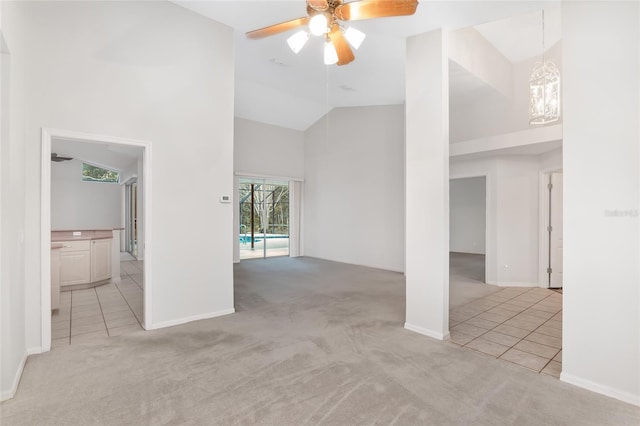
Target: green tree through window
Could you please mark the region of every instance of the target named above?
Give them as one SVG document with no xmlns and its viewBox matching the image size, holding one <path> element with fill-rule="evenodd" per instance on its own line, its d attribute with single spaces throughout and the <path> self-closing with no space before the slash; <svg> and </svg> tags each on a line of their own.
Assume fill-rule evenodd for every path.
<svg viewBox="0 0 640 426">
<path fill-rule="evenodd" d="M 83 163 L 82 178 L 83 181 L 92 182 L 96 182 L 119 183 L 119 172 L 114 171 L 91 165 L 92 164 Z"/>
</svg>

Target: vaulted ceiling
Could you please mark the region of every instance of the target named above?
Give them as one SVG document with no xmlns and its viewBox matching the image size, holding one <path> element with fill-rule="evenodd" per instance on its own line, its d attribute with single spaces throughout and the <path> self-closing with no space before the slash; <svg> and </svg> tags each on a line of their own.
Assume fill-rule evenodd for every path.
<svg viewBox="0 0 640 426">
<path fill-rule="evenodd" d="M 237 117 L 300 130 L 306 129 L 333 107 L 399 104 L 404 103 L 405 47 L 407 37 L 439 28 L 455 29 L 473 26 L 503 55 L 511 61 L 516 62 L 540 53 L 542 48 L 540 11 L 545 8 L 547 46 L 559 40 L 558 2 L 521 1 L 421 1 L 415 15 L 353 22 L 352 26 L 367 34 L 364 44 L 355 52 L 356 60 L 347 66 L 324 66 L 321 39 L 312 39 L 297 56 L 287 46 L 286 39 L 292 32 L 275 35 L 264 39 L 252 40 L 246 38 L 245 32 L 306 15 L 306 4 L 304 0 L 275 1 L 269 0 L 235 1 L 188 1 L 176 0 L 175 3 L 233 28 L 235 35 L 235 113 Z M 480 83 L 460 67 L 452 67 L 450 79 L 452 96 L 472 96 L 474 91 L 483 90 Z"/>
</svg>

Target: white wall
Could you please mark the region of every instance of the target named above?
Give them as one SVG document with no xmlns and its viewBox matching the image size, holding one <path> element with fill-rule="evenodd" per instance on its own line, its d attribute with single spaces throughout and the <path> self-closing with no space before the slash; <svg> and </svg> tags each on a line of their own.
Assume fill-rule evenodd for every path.
<svg viewBox="0 0 640 426">
<path fill-rule="evenodd" d="M 485 254 L 486 212 L 486 177 L 476 177 L 474 178 L 451 179 L 449 186 L 450 214 L 450 252 Z"/>
<path fill-rule="evenodd" d="M 502 93 L 487 86 L 486 90 L 482 90 L 469 97 L 457 102 L 452 101 L 450 105 L 450 130 L 451 142 L 455 143 L 479 138 L 524 130 L 531 128 L 528 121 L 529 91 L 529 81 L 534 64 L 541 61 L 541 55 L 521 62 L 513 63 L 511 67 L 512 83 L 511 96 L 506 96 Z M 562 43 L 558 42 L 547 50 L 544 60 L 552 60 L 558 67 L 562 75 Z M 487 57 L 475 58 L 480 64 L 491 59 Z M 498 61 L 498 69 L 502 69 L 502 62 Z M 562 123 L 562 114 L 560 120 L 550 125 Z M 490 65 L 484 65 L 484 68 L 495 68 Z M 561 77 L 561 88 L 563 82 Z"/>
<path fill-rule="evenodd" d="M 22 28 L 27 36 L 21 53 L 25 65 L 16 71 L 25 77 L 27 116 L 24 120 L 26 157 L 26 247 L 29 266 L 26 272 L 27 347 L 40 346 L 40 207 L 40 128 L 47 127 L 152 141 L 153 212 L 153 259 L 148 263 L 153 279 L 152 327 L 156 327 L 232 311 L 233 306 L 232 245 L 232 205 L 218 203 L 218 195 L 231 193 L 233 181 L 233 33 L 231 29 L 167 2 L 20 2 L 15 5 L 24 17 Z"/>
<path fill-rule="evenodd" d="M 640 163 L 639 154 L 640 80 L 640 5 L 636 2 L 562 2 L 564 80 L 564 292 L 563 365 L 562 380 L 636 404 L 640 406 L 640 328 L 639 217 Z M 621 212 L 617 217 L 606 212 Z"/>
<path fill-rule="evenodd" d="M 121 202 L 120 185 L 116 183 L 83 182 L 81 178 L 83 162 L 76 159 L 57 163 L 52 161 L 51 168 L 51 230 L 113 229 L 123 226 L 120 219 L 122 206 Z"/>
<path fill-rule="evenodd" d="M 469 27 L 450 32 L 449 54 L 449 58 L 467 70 L 506 97 L 510 99 L 513 89 L 513 80 L 512 63 L 473 27 Z"/>
<path fill-rule="evenodd" d="M 0 213 L 0 310 L 0 400 L 11 398 L 16 390 L 27 354 L 25 303 L 25 177 L 24 119 L 24 75 L 20 72 L 23 63 L 22 50 L 21 18 L 14 5 L 6 2 L 0 2 L 0 29 L 1 33 L 0 76 Z"/>
<path fill-rule="evenodd" d="M 240 118 L 235 118 L 234 135 L 234 172 L 245 172 L 259 175 L 304 178 L 304 132 L 252 121 Z"/>
<path fill-rule="evenodd" d="M 404 135 L 404 106 L 371 107 L 339 108 L 333 110 L 305 132 L 304 164 L 305 170 L 304 212 L 304 255 L 309 256 L 397 271 L 404 271 L 404 169 L 403 165 Z"/>
<path fill-rule="evenodd" d="M 530 156 L 517 156 L 513 158 L 498 159 L 496 172 L 497 219 L 496 236 L 496 255 L 497 285 L 513 285 L 534 286 L 538 284 L 539 201 L 539 158 Z"/>
</svg>

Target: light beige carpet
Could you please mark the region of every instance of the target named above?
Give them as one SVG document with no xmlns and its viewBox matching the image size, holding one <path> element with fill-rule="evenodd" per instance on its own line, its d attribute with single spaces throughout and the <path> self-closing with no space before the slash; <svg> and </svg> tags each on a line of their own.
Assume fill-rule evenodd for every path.
<svg viewBox="0 0 640 426">
<path fill-rule="evenodd" d="M 237 314 L 152 332 L 139 332 L 92 343 L 67 346 L 40 356 L 30 357 L 16 398 L 1 405 L 1 425 L 224 425 L 247 424 L 284 425 L 322 424 L 337 425 L 375 424 L 562 425 L 639 425 L 640 409 L 488 357 L 404 330 L 404 280 L 401 274 L 310 259 L 249 260 L 235 267 Z"/>
</svg>

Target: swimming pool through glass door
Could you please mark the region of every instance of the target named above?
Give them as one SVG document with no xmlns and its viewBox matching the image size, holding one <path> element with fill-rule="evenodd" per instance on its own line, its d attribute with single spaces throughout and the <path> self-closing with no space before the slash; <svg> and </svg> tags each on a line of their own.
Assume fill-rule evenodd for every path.
<svg viewBox="0 0 640 426">
<path fill-rule="evenodd" d="M 240 227 L 239 231 L 240 245 L 240 259 L 260 258 L 289 255 L 289 182 L 270 181 L 259 179 L 253 179 L 241 178 L 239 182 L 239 207 Z"/>
</svg>

